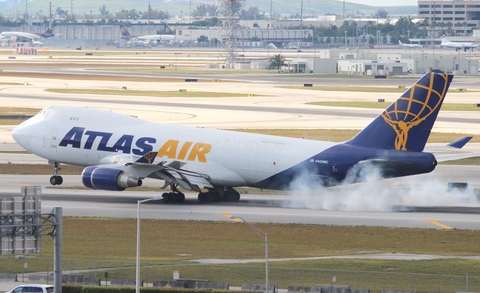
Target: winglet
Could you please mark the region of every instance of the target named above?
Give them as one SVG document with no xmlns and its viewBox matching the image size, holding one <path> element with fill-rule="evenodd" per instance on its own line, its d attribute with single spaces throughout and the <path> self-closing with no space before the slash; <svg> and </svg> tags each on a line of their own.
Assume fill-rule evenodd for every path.
<svg viewBox="0 0 480 293">
<path fill-rule="evenodd" d="M 157 155 L 157 152 L 149 152 L 142 157 L 135 162 L 137 163 L 141 163 L 152 164 L 154 161 Z"/>
<path fill-rule="evenodd" d="M 472 138 L 472 136 L 465 136 L 452 142 L 447 145 L 449 147 L 451 147 L 459 149 L 463 148 Z"/>
</svg>

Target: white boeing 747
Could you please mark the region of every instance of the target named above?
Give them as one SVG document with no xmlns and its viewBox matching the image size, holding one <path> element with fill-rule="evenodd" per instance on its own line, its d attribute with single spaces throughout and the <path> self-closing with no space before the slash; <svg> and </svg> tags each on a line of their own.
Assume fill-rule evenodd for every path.
<svg viewBox="0 0 480 293">
<path fill-rule="evenodd" d="M 468 49 L 472 49 L 472 50 L 478 47 L 478 45 L 474 43 L 470 42 L 453 42 L 448 40 L 444 37 L 442 37 L 441 42 L 441 46 L 444 47 L 449 48 L 453 48 L 456 50 L 454 51 L 462 50 L 467 51 Z"/>
<path fill-rule="evenodd" d="M 398 99 L 353 138 L 341 143 L 264 135 L 212 129 L 197 128 L 153 123 L 129 116 L 88 108 L 55 105 L 47 107 L 15 128 L 12 133 L 14 139 L 27 150 L 54 163 L 54 171 L 50 184 L 61 184 L 63 180 L 58 174 L 60 163 L 85 167 L 82 173 L 83 185 L 94 189 L 120 191 L 130 187 L 140 186 L 145 178 L 164 180 L 172 190 L 163 194 L 165 201 L 182 202 L 186 197 L 177 187 L 198 192 L 198 201 L 238 201 L 241 195 L 233 188 L 242 186 L 269 189 L 287 189 L 300 186 L 309 187 L 329 186 L 363 181 L 362 172 L 373 166 L 385 178 L 413 175 L 431 172 L 437 166 L 437 159 L 432 153 L 424 152 L 424 148 L 453 76 L 429 72 L 420 79 Z"/>
</svg>

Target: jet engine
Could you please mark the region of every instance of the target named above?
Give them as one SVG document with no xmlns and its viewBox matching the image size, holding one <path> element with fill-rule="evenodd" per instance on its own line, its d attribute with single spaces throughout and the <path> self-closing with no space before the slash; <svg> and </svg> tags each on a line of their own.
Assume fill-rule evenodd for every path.
<svg viewBox="0 0 480 293">
<path fill-rule="evenodd" d="M 84 169 L 82 173 L 82 181 L 84 185 L 89 188 L 103 190 L 118 191 L 122 191 L 129 187 L 134 187 L 142 185 L 142 180 L 131 176 L 126 174 L 121 170 L 111 168 L 107 168 L 95 166 L 91 166 Z"/>
</svg>

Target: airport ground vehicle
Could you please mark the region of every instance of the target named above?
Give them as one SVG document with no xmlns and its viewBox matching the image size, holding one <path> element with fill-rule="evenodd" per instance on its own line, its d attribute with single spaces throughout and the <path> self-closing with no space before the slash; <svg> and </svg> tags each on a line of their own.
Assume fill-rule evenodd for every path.
<svg viewBox="0 0 480 293">
<path fill-rule="evenodd" d="M 21 285 L 14 288 L 10 291 L 4 292 L 7 293 L 53 293 L 54 291 L 54 286 L 50 285 L 38 284 L 23 284 L 25 285 Z"/>
</svg>

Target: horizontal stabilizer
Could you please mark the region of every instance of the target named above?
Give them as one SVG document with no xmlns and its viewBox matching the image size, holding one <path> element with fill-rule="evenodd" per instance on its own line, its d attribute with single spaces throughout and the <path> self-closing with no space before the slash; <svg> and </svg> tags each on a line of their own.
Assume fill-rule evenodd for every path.
<svg viewBox="0 0 480 293">
<path fill-rule="evenodd" d="M 435 156 L 437 160 L 437 162 L 442 162 L 458 160 L 463 159 L 471 158 L 476 157 L 480 157 L 480 152 L 475 152 L 477 153 L 471 153 L 453 154 L 441 155 Z"/>
<path fill-rule="evenodd" d="M 472 136 L 465 136 L 461 138 L 452 142 L 449 144 L 447 146 L 459 149 L 463 148 L 472 138 Z"/>
</svg>

